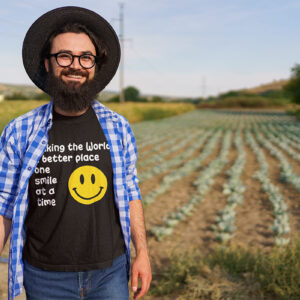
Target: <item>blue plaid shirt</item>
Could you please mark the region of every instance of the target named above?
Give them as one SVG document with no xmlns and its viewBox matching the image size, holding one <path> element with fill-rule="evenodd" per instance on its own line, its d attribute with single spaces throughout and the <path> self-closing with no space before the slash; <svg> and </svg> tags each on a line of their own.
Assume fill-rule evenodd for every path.
<svg viewBox="0 0 300 300">
<path fill-rule="evenodd" d="M 8 277 L 8 300 L 12 299 L 22 292 L 23 282 L 23 269 L 22 252 L 26 236 L 26 232 L 24 226 L 23 227 L 28 207 L 28 185 L 29 179 L 45 150 L 48 143 L 48 132 L 52 125 L 52 112 L 53 102 L 39 107 L 22 116 L 18 117 L 7 125 L 2 134 L 0 144 L 0 214 L 7 218 L 12 219 L 11 236 L 9 254 Z M 122 116 L 112 111 L 95 100 L 92 105 L 105 135 L 110 148 L 113 170 L 113 179 L 116 205 L 119 211 L 120 222 L 126 246 L 127 264 L 127 273 L 129 279 L 130 261 L 130 224 L 129 201 L 141 199 L 140 191 L 137 184 L 138 183 L 136 167 L 137 153 L 135 141 L 133 133 L 127 120 Z"/>
</svg>

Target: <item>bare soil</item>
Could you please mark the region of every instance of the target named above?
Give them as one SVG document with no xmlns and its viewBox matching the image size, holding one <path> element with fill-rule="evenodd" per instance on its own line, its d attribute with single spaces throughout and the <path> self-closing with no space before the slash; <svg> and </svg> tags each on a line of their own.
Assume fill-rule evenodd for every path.
<svg viewBox="0 0 300 300">
<path fill-rule="evenodd" d="M 259 165 L 252 151 L 246 143 L 243 144 L 246 152 L 246 162 L 241 179 L 246 188 L 246 189 L 243 195 L 244 199 L 243 203 L 236 208 L 237 215 L 236 216 L 236 226 L 238 229 L 231 241 L 231 243 L 239 246 L 255 248 L 255 249 L 259 248 L 266 251 L 271 249 L 274 244 L 274 235 L 269 227 L 272 225 L 273 219 L 272 210 L 273 212 L 272 206 L 266 194 L 261 190 L 261 186 L 258 180 L 254 179 L 253 176 L 259 169 Z"/>
</svg>

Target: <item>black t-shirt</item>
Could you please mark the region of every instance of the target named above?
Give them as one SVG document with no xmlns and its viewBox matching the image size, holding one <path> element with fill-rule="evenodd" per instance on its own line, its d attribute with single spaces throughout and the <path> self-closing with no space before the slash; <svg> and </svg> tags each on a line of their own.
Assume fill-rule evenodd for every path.
<svg viewBox="0 0 300 300">
<path fill-rule="evenodd" d="M 27 234 L 23 254 L 23 258 L 33 265 L 46 270 L 67 271 L 81 271 L 110 267 L 113 259 L 125 252 L 125 245 L 120 224 L 119 215 L 115 202 L 113 183 L 113 172 L 109 146 L 94 110 L 91 106 L 87 112 L 80 116 L 74 117 L 68 117 L 60 115 L 53 111 L 53 125 L 49 131 L 49 142 L 45 151 L 29 181 L 29 207 L 25 222 L 25 226 Z"/>
</svg>

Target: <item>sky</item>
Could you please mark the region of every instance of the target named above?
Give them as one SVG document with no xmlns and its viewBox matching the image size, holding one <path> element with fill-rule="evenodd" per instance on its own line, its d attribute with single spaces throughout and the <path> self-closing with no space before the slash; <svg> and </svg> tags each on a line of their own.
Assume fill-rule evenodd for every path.
<svg viewBox="0 0 300 300">
<path fill-rule="evenodd" d="M 296 63 L 300 63 L 300 40 L 299 36 L 300 22 L 300 0 L 138 0 L 124 0 L 124 17 L 125 49 L 123 54 L 125 66 L 125 86 L 135 86 L 143 94 L 179 97 L 206 97 L 228 91 L 252 87 L 275 80 L 286 79 L 291 75 L 291 69 Z M 49 10 L 59 7 L 71 5 L 84 7 L 93 10 L 109 21 L 117 33 L 119 33 L 119 14 L 121 1 L 109 0 L 53 0 L 49 1 L 33 0 L 21 0 L 3 1 L 0 10 L 0 83 L 23 84 L 33 84 L 26 73 L 22 61 L 22 45 L 26 32 L 34 21 Z M 119 72 L 104 90 L 119 91 Z"/>
</svg>

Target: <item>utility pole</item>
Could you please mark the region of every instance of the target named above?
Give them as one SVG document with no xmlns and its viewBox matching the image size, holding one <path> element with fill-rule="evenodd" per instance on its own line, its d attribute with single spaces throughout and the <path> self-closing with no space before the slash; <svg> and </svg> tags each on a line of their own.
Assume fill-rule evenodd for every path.
<svg viewBox="0 0 300 300">
<path fill-rule="evenodd" d="M 119 36 L 121 48 L 120 70 L 119 76 L 120 78 L 120 103 L 124 103 L 125 102 L 124 91 L 124 18 L 123 20 L 124 14 L 123 16 L 124 3 L 119 3 L 120 7 L 120 16 L 119 14 L 120 29 Z"/>
<path fill-rule="evenodd" d="M 202 81 L 202 98 L 204 99 L 205 98 L 206 90 L 206 80 L 205 76 L 203 76 Z"/>
</svg>

